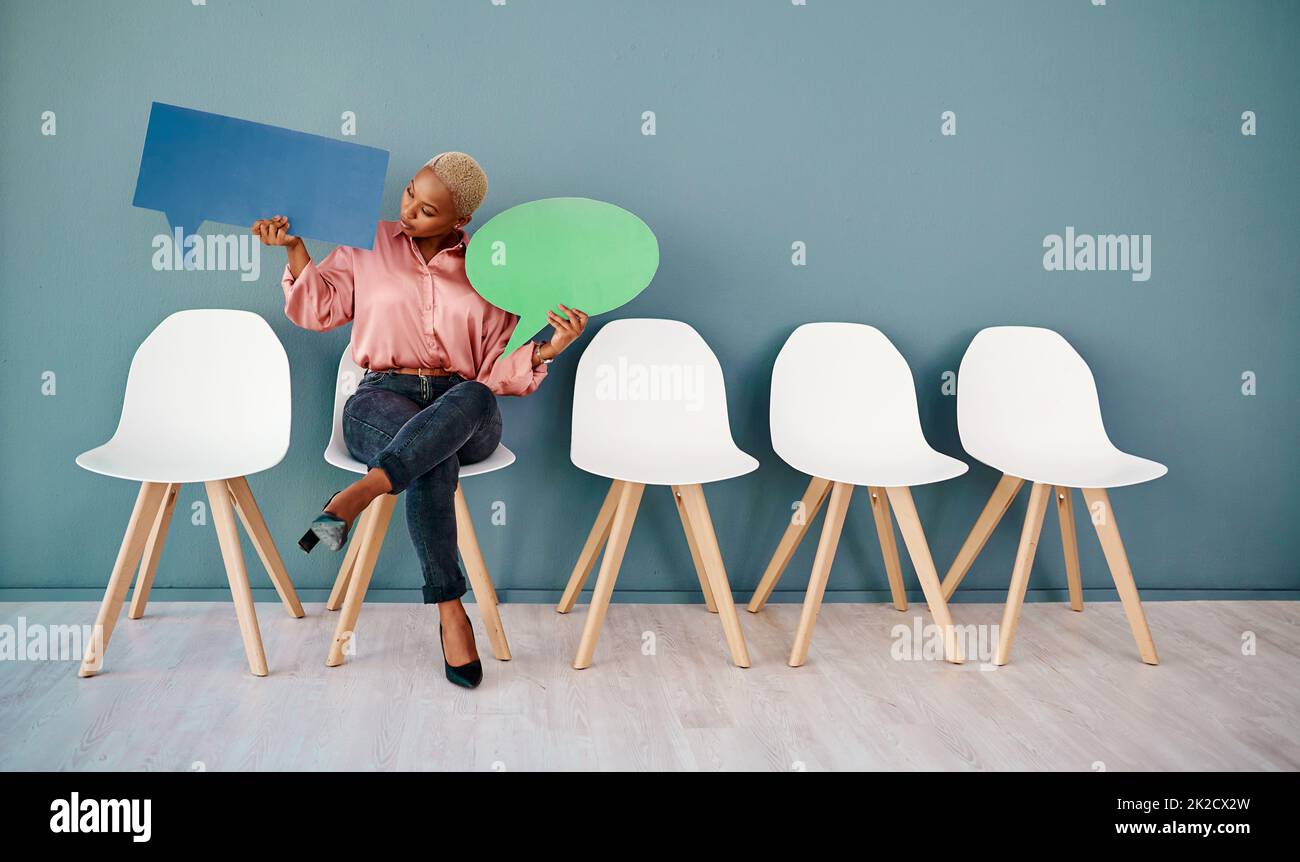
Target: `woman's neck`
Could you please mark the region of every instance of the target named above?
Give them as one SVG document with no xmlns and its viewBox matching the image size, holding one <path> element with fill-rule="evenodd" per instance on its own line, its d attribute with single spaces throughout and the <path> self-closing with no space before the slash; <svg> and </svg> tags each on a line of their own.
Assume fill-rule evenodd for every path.
<svg viewBox="0 0 1300 862">
<path fill-rule="evenodd" d="M 457 244 L 460 240 L 460 230 L 453 230 L 441 236 L 435 237 L 424 237 L 416 238 L 416 243 L 426 263 L 430 261 L 436 254 Z"/>
</svg>

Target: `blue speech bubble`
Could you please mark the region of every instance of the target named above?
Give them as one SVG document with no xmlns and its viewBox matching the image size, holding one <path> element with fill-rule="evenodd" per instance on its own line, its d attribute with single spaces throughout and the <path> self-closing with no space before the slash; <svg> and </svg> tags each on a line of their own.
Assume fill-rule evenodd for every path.
<svg viewBox="0 0 1300 862">
<path fill-rule="evenodd" d="M 280 215 L 288 218 L 292 235 L 366 249 L 373 246 L 389 156 L 388 151 L 222 115 L 153 102 L 132 205 L 164 212 L 171 226 L 194 232 L 204 220 L 247 227 L 257 219 Z"/>
</svg>

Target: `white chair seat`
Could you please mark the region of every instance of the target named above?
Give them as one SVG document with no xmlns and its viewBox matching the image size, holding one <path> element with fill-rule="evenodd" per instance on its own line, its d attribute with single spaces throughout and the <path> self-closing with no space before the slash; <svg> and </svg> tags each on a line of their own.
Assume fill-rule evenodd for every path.
<svg viewBox="0 0 1300 862">
<path fill-rule="evenodd" d="M 943 481 L 965 474 L 968 468 L 966 464 L 932 449 L 899 445 L 867 451 L 848 449 L 818 453 L 806 453 L 785 458 L 793 467 L 808 475 L 859 486 L 888 487 L 916 486 Z"/>
<path fill-rule="evenodd" d="M 502 469 L 513 464 L 516 458 L 513 452 L 503 445 L 498 445 L 497 449 L 484 460 L 470 464 L 461 464 L 458 476 L 462 478 L 479 475 Z M 336 447 L 333 440 L 324 455 L 326 461 L 332 465 L 359 474 L 365 474 L 368 469 L 365 464 L 355 459 L 341 445 Z"/>
<path fill-rule="evenodd" d="M 571 461 L 577 467 L 600 477 L 646 485 L 697 485 L 737 477 L 756 470 L 759 462 L 736 446 L 728 423 L 725 385 L 720 363 L 697 331 L 681 321 L 631 318 L 608 322 L 593 339 L 579 360 L 573 407 Z"/>
<path fill-rule="evenodd" d="M 662 485 L 689 485 L 710 483 L 740 476 L 754 471 L 759 465 L 758 461 L 735 446 L 721 445 L 683 449 L 673 447 L 652 447 L 631 445 L 612 451 L 589 451 L 571 456 L 576 467 L 598 476 L 641 484 Z"/>
<path fill-rule="evenodd" d="M 187 445 L 173 437 L 166 440 L 115 439 L 81 454 L 76 459 L 77 465 L 92 472 L 132 481 L 185 484 L 220 480 L 250 475 L 269 469 L 279 463 L 285 453 L 283 449 L 270 449 L 256 440 L 243 447 L 234 447 L 229 440 L 223 442 L 228 451 L 220 451 L 204 446 Z"/>
<path fill-rule="evenodd" d="M 922 432 L 913 378 L 905 358 L 879 329 L 859 323 L 820 322 L 801 325 L 790 335 L 773 368 L 770 420 L 774 450 L 786 463 L 811 476 L 857 486 L 906 487 L 948 480 L 966 472 L 967 464 L 932 449 Z"/>
<path fill-rule="evenodd" d="M 1165 465 L 1118 450 L 1109 438 L 1104 427 L 1095 380 L 1085 360 L 1058 332 L 1036 327 L 1004 326 L 982 329 L 972 341 L 963 358 L 958 377 L 958 426 L 964 449 L 974 457 L 1008 475 L 1033 482 L 1075 488 L 1113 488 L 1150 481 L 1168 473 Z"/>
<path fill-rule="evenodd" d="M 170 314 L 141 344 L 131 362 L 119 425 L 110 440 L 77 456 L 76 464 L 92 472 L 133 481 L 179 484 L 233 479 L 270 469 L 280 462 L 290 446 L 291 394 L 287 354 L 266 321 L 251 312 L 227 309 L 197 309 Z"/>
<path fill-rule="evenodd" d="M 1069 451 L 1052 450 L 1037 452 L 1020 452 L 1013 458 L 986 462 L 997 470 L 1029 481 L 1071 488 L 1115 488 L 1147 482 L 1165 475 L 1168 471 L 1165 465 L 1111 448 L 1107 450 L 1084 451 L 1077 449 Z"/>
</svg>

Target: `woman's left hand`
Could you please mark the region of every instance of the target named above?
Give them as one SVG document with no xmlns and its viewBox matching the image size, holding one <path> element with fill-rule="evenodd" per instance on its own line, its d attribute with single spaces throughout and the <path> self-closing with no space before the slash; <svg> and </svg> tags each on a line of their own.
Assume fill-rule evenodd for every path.
<svg viewBox="0 0 1300 862">
<path fill-rule="evenodd" d="M 588 321 L 588 315 L 580 310 L 576 309 L 571 309 L 562 304 L 558 304 L 558 308 L 563 315 L 553 311 L 548 311 L 547 319 L 554 329 L 554 334 L 549 343 L 551 348 L 548 352 L 552 354 L 549 358 L 553 358 L 565 349 L 582 334 Z"/>
</svg>

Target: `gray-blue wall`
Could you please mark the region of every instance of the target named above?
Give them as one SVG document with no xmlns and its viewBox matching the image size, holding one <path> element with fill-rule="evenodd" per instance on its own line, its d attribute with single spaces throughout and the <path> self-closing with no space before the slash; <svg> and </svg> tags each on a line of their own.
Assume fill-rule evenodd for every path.
<svg viewBox="0 0 1300 862">
<path fill-rule="evenodd" d="M 306 593 L 329 586 L 339 557 L 300 554 L 293 541 L 344 475 L 324 463 L 333 371 L 348 330 L 319 335 L 295 329 L 282 315 L 281 254 L 269 250 L 255 284 L 228 272 L 154 272 L 151 238 L 168 230 L 162 215 L 130 206 L 150 102 L 158 100 L 339 137 L 342 112 L 356 112 L 358 142 L 392 150 L 383 212 L 390 218 L 407 177 L 438 150 L 466 149 L 486 165 L 493 187 L 477 223 L 518 202 L 564 194 L 609 200 L 639 213 L 659 236 L 663 261 L 652 287 L 617 315 L 679 317 L 700 330 L 724 365 L 736 442 L 763 462 L 758 473 L 706 489 L 732 581 L 742 597 L 753 587 L 806 480 L 773 456 L 766 424 L 771 363 L 789 331 L 807 320 L 865 321 L 884 329 L 911 362 L 931 443 L 960 458 L 954 402 L 940 387 L 976 330 L 997 323 L 1035 324 L 1059 329 L 1093 366 L 1111 436 L 1121 448 L 1168 463 L 1167 478 L 1111 494 L 1139 584 L 1148 596 L 1293 595 L 1300 588 L 1296 448 L 1300 169 L 1300 3 L 1237 0 L 957 2 L 790 0 L 536 0 L 368 3 L 11 0 L 0 6 L 0 339 L 0 587 L 94 597 L 107 579 L 136 488 L 74 467 L 73 457 L 112 434 L 133 349 L 172 310 L 236 306 L 263 314 L 284 342 L 294 371 L 293 445 L 282 465 L 251 480 L 295 581 Z M 488 562 L 507 599 L 545 599 L 561 588 L 607 485 L 568 463 L 572 377 L 581 343 L 560 360 L 537 395 L 503 403 L 507 442 L 520 456 L 516 467 L 466 484 Z M 618 584 L 625 600 L 699 595 L 668 492 L 649 489 Z M 1153 276 L 1143 284 L 1122 273 L 1045 272 L 1042 239 L 1070 225 L 1082 232 L 1152 234 Z M 185 487 L 158 578 L 159 594 L 224 595 L 224 575 L 212 528 L 188 522 L 201 488 Z M 916 492 L 939 568 L 950 562 L 996 478 L 977 464 L 966 477 Z M 857 503 L 829 585 L 834 597 L 884 597 L 886 584 L 867 506 Z M 960 595 L 998 600 L 1005 594 L 1024 497 L 986 549 Z M 372 585 L 414 600 L 419 572 L 398 518 Z M 1049 517 L 1031 585 L 1047 597 L 1065 585 L 1055 519 Z M 1080 513 L 1085 586 L 1111 586 L 1096 541 Z M 814 542 L 806 542 L 782 587 L 801 596 Z M 940 135 L 941 112 L 956 112 L 957 135 Z M 507 525 L 489 523 L 494 500 L 507 503 Z M 793 242 L 807 242 L 807 266 L 791 265 Z M 642 111 L 656 112 L 657 135 L 642 135 Z M 1242 135 L 1242 112 L 1256 112 L 1258 134 Z M 41 134 L 44 111 L 56 112 L 57 135 Z M 57 395 L 42 395 L 43 372 L 57 374 Z M 1256 373 L 1258 394 L 1242 395 L 1243 372 Z M 249 554 L 256 587 L 268 583 Z"/>
</svg>

